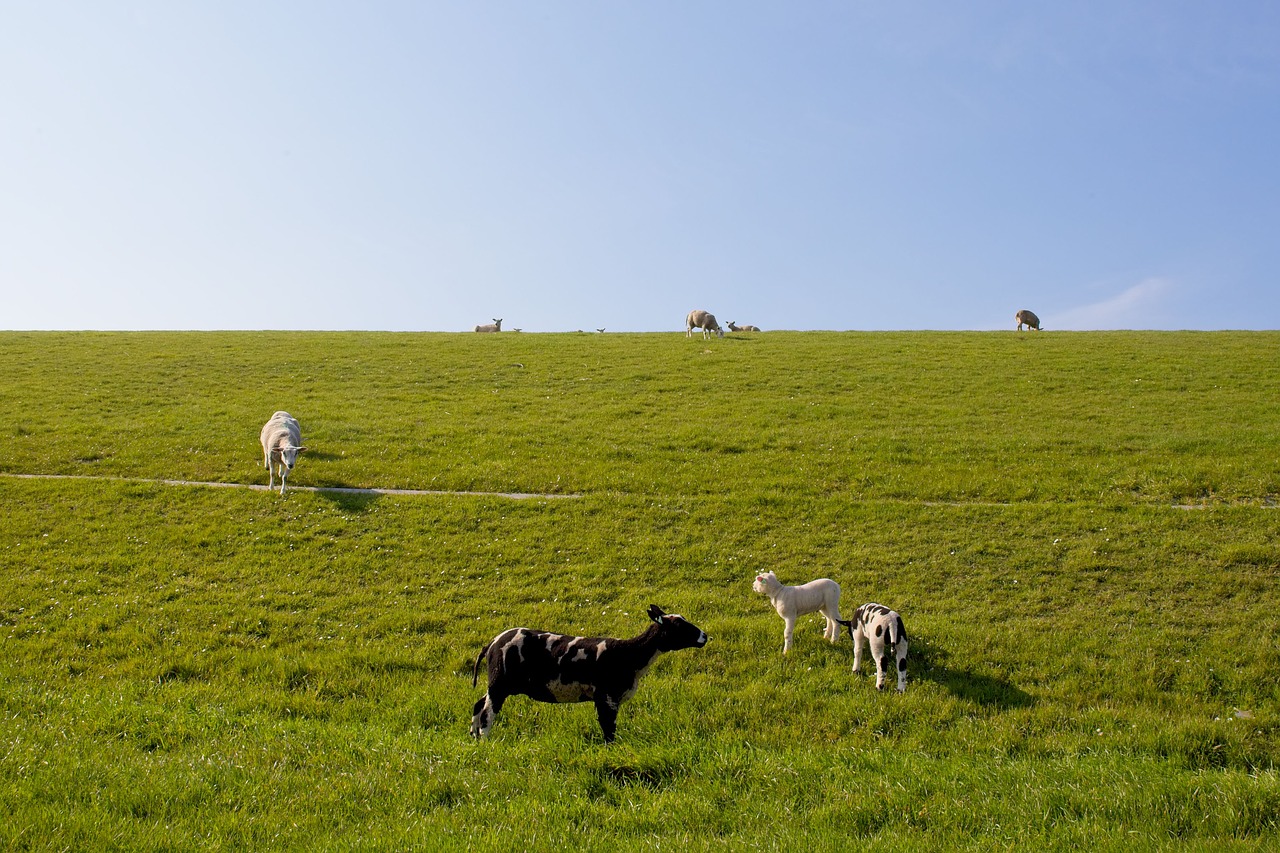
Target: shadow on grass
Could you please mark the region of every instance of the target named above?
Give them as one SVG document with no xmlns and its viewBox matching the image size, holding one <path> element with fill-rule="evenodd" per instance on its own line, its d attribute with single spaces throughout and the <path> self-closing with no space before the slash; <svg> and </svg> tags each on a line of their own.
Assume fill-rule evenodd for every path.
<svg viewBox="0 0 1280 853">
<path fill-rule="evenodd" d="M 368 510 L 370 506 L 382 497 L 379 493 L 366 491 L 343 484 L 332 482 L 325 482 L 317 485 L 315 494 L 334 503 L 337 507 L 346 512 L 363 512 Z"/>
<path fill-rule="evenodd" d="M 330 461 L 343 459 L 346 458 L 342 455 L 321 450 L 309 449 L 301 456 L 305 460 Z"/>
<path fill-rule="evenodd" d="M 948 665 L 951 653 L 929 642 L 913 639 L 909 651 L 909 674 L 918 679 L 932 681 L 944 687 L 958 697 L 982 706 L 998 708 L 1003 710 L 1028 707 L 1035 704 L 1035 698 L 1006 680 L 974 672 L 967 668 L 958 668 Z"/>
</svg>

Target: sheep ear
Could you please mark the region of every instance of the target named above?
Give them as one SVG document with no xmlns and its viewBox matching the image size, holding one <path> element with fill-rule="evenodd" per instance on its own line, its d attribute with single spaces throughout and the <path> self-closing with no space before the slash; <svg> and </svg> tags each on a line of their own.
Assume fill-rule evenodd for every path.
<svg viewBox="0 0 1280 853">
<path fill-rule="evenodd" d="M 305 452 L 309 449 L 305 446 L 299 446 L 297 449 L 298 453 Z"/>
<path fill-rule="evenodd" d="M 659 622 L 660 620 L 665 614 L 663 610 L 655 604 L 651 604 L 649 608 L 648 613 L 652 621 Z"/>
</svg>

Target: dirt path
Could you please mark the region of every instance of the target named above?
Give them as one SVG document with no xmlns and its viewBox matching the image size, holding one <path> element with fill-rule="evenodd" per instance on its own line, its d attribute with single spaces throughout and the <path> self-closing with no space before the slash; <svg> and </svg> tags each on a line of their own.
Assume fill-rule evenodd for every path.
<svg viewBox="0 0 1280 853">
<path fill-rule="evenodd" d="M 542 499 L 569 499 L 581 497 L 575 494 L 549 494 L 506 492 L 486 492 L 374 488 L 293 486 L 286 491 L 357 495 L 498 497 L 515 500 Z M 160 484 L 164 485 L 246 489 L 268 492 L 268 487 L 260 484 L 249 484 L 142 478 L 95 475 L 69 475 L 0 473 L 0 477 L 16 479 L 65 480 L 87 480 Z"/>
</svg>

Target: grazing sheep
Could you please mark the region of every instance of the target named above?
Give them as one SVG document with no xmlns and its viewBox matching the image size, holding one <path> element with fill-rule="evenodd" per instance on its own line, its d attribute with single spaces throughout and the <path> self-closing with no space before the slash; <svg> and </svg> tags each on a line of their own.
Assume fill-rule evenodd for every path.
<svg viewBox="0 0 1280 853">
<path fill-rule="evenodd" d="M 501 331 L 501 327 L 502 319 L 496 317 L 493 324 L 481 325 L 475 326 L 474 331 L 478 333 L 495 333 Z"/>
<path fill-rule="evenodd" d="M 261 430 L 260 439 L 264 454 L 264 465 L 269 473 L 269 489 L 273 488 L 274 481 L 273 460 L 278 466 L 281 479 L 281 495 L 285 494 L 287 475 L 294 467 L 298 454 L 307 450 L 301 443 L 300 423 L 285 411 L 276 411 Z"/>
<path fill-rule="evenodd" d="M 841 589 L 836 582 L 825 578 L 816 580 L 797 586 L 786 586 L 781 584 L 773 571 L 757 575 L 753 584 L 753 591 L 767 596 L 785 623 L 783 654 L 788 653 L 792 647 L 793 634 L 797 618 L 806 614 L 821 611 L 826 620 L 823 636 L 833 643 L 838 642 L 840 621 L 838 605 Z"/>
<path fill-rule="evenodd" d="M 487 658 L 488 685 L 486 693 L 475 703 L 470 732 L 477 739 L 487 734 L 508 696 L 521 694 L 546 703 L 594 702 L 605 742 L 614 741 L 617 715 L 621 703 L 634 694 L 643 675 L 660 653 L 687 648 L 700 648 L 709 641 L 704 631 L 678 615 L 667 615 L 657 605 L 649 605 L 648 614 L 653 623 L 639 636 L 628 639 L 569 636 L 514 627 L 501 633 L 480 652 L 473 667 L 473 688 L 476 684 L 480 662 Z"/>
<path fill-rule="evenodd" d="M 1022 331 L 1024 323 L 1030 329 L 1040 331 L 1040 321 L 1036 314 L 1028 310 L 1024 309 L 1019 311 L 1014 315 L 1018 325 L 1018 331 Z"/>
<path fill-rule="evenodd" d="M 864 637 L 867 641 L 877 670 L 876 689 L 883 690 L 887 670 L 891 659 L 890 652 L 896 655 L 897 692 L 905 692 L 907 678 L 906 673 L 909 642 L 903 622 L 899 614 L 887 607 L 874 603 L 868 603 L 858 608 L 851 620 L 840 620 L 840 624 L 848 628 L 854 647 L 853 672 L 859 672 Z"/>
<path fill-rule="evenodd" d="M 718 324 L 714 315 L 702 310 L 695 309 L 687 314 L 687 330 L 686 337 L 691 337 L 694 328 L 702 328 L 704 340 L 709 338 L 712 331 L 716 332 L 719 337 L 724 338 L 724 332 Z"/>
<path fill-rule="evenodd" d="M 727 324 L 730 332 L 760 332 L 759 328 L 753 325 L 737 326 L 734 321 L 731 321 Z"/>
</svg>

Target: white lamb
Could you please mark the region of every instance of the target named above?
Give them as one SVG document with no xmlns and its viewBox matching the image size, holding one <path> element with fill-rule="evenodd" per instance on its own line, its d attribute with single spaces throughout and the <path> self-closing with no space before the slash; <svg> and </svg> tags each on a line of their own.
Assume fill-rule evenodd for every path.
<svg viewBox="0 0 1280 853">
<path fill-rule="evenodd" d="M 824 578 L 796 586 L 787 586 L 780 583 L 773 571 L 758 575 L 753 584 L 753 591 L 767 596 L 785 623 L 784 636 L 784 655 L 791 650 L 796 619 L 800 616 L 815 612 L 821 612 L 826 620 L 824 635 L 832 644 L 838 642 L 840 625 L 839 606 L 840 586 L 832 580 Z"/>
<path fill-rule="evenodd" d="M 298 454 L 306 450 L 301 444 L 300 424 L 286 411 L 276 411 L 262 428 L 260 438 L 264 454 L 264 464 L 269 473 L 269 489 L 273 488 L 274 477 L 273 462 L 277 463 L 281 479 L 281 496 L 285 493 L 287 476 L 295 464 Z"/>
</svg>

